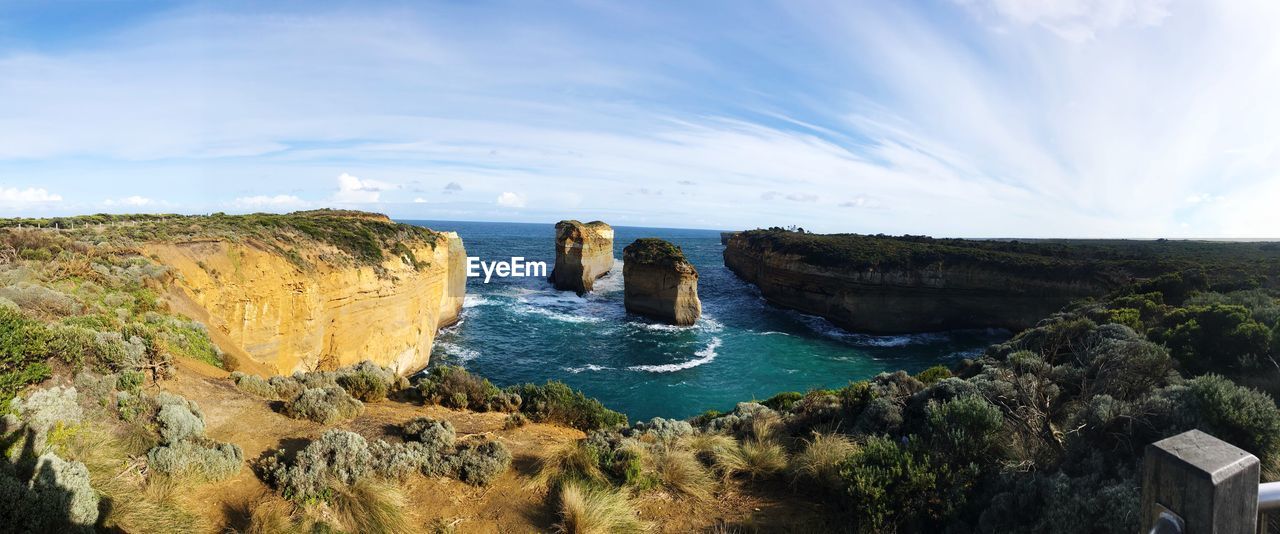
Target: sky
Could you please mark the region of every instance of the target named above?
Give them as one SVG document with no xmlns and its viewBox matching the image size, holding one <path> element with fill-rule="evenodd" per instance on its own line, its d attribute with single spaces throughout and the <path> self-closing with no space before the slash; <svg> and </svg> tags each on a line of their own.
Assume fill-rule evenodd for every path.
<svg viewBox="0 0 1280 534">
<path fill-rule="evenodd" d="M 107 212 L 281 212 L 322 207 L 372 209 L 397 218 L 529 222 L 600 219 L 615 225 L 726 229 L 797 225 L 813 231 L 976 237 L 1280 237 L 1280 1 L 1046 0 L 610 2 L 177 2 L 0 0 L 0 216 L 41 216 Z"/>
</svg>

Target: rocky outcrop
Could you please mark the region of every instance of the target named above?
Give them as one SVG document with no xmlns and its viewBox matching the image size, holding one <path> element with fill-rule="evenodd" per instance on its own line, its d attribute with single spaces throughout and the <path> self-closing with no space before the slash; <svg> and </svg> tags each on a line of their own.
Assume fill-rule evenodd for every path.
<svg viewBox="0 0 1280 534">
<path fill-rule="evenodd" d="M 693 325 L 701 315 L 701 305 L 697 291 L 698 273 L 695 267 L 688 262 L 679 248 L 664 240 L 647 238 L 637 240 L 624 249 L 624 304 L 627 311 L 647 316 L 669 324 L 682 325 Z"/>
<path fill-rule="evenodd" d="M 742 232 L 733 231 L 731 232 L 720 232 L 720 241 L 722 245 L 727 245 L 729 241 L 732 237 L 741 233 Z"/>
<path fill-rule="evenodd" d="M 764 298 L 774 305 L 824 317 L 838 326 L 853 331 L 878 334 L 892 334 L 970 328 L 1004 328 L 1016 331 L 1029 327 L 1076 299 L 1104 294 L 1118 285 L 1088 274 L 1077 276 L 1039 276 L 1033 268 L 1018 273 L 969 263 L 940 260 L 893 266 L 835 265 L 814 261 L 803 254 L 779 250 L 766 238 L 749 239 L 748 233 L 730 236 L 723 254 L 725 265 L 740 278 L 757 286 Z"/>
<path fill-rule="evenodd" d="M 431 239 L 400 243 L 377 263 L 329 261 L 343 255 L 331 245 L 306 243 L 304 257 L 292 257 L 276 248 L 256 241 L 215 238 L 148 244 L 142 251 L 170 268 L 174 275 L 171 288 L 187 305 L 176 309 L 205 323 L 214 331 L 212 338 L 233 343 L 228 353 L 248 355 L 257 368 L 283 375 L 302 370 L 331 369 L 368 359 L 407 375 L 427 366 L 437 329 L 457 322 L 465 291 L 467 257 L 460 238 L 455 233 L 435 233 Z"/>
<path fill-rule="evenodd" d="M 604 276 L 610 271 L 614 263 L 613 252 L 613 229 L 608 225 L 600 221 L 594 221 L 584 224 L 575 220 L 565 220 L 556 224 L 556 253 L 555 264 L 549 280 L 559 290 L 571 290 L 581 294 L 592 291 L 595 280 Z"/>
</svg>

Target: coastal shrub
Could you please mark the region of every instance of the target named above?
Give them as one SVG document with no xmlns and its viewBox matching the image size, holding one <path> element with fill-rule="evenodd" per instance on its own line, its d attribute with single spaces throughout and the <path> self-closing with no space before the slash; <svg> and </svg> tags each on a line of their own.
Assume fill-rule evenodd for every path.
<svg viewBox="0 0 1280 534">
<path fill-rule="evenodd" d="M 571 482 L 563 485 L 558 495 L 558 507 L 559 521 L 555 526 L 556 531 L 563 534 L 634 534 L 645 532 L 649 526 L 640 520 L 626 493 L 577 482 Z"/>
<path fill-rule="evenodd" d="M 357 417 L 363 410 L 363 405 L 360 401 L 353 398 L 342 388 L 334 386 L 305 389 L 295 397 L 284 404 L 282 411 L 286 416 L 298 419 L 308 419 L 325 425 Z"/>
<path fill-rule="evenodd" d="M 380 439 L 368 444 L 373 464 L 373 471 L 383 478 L 395 480 L 402 480 L 412 474 L 423 471 L 425 466 L 440 454 L 428 450 L 425 446 L 418 442 L 400 443 L 390 443 Z"/>
<path fill-rule="evenodd" d="M 626 424 L 626 415 L 605 408 L 597 399 L 590 398 L 560 382 L 550 380 L 544 385 L 527 384 L 511 387 L 509 391 L 518 395 L 523 401 L 519 409 L 532 420 L 538 422 L 554 422 L 586 431 L 620 427 Z"/>
<path fill-rule="evenodd" d="M 218 443 L 202 438 L 193 438 L 156 447 L 150 450 L 147 455 L 148 465 L 154 471 L 172 476 L 196 476 L 205 480 L 214 481 L 226 479 L 238 473 L 244 461 L 241 448 L 237 445 L 229 443 Z"/>
<path fill-rule="evenodd" d="M 407 387 L 409 382 L 389 368 L 380 366 L 370 361 L 366 360 L 354 365 L 341 368 L 335 371 L 337 385 L 343 388 L 353 397 L 364 402 L 377 402 L 383 400 L 391 393 Z"/>
<path fill-rule="evenodd" d="M 430 450 L 441 451 L 452 448 L 455 444 L 456 434 L 452 423 L 446 420 L 437 420 L 426 417 L 420 417 L 409 421 L 403 425 L 402 432 L 405 437 L 421 443 Z"/>
<path fill-rule="evenodd" d="M 1280 411 L 1270 395 L 1237 385 L 1220 375 L 1204 375 L 1186 382 L 1186 398 L 1184 406 L 1178 413 L 1195 415 L 1194 426 L 1235 445 L 1267 461 L 1280 458 Z"/>
<path fill-rule="evenodd" d="M 99 498 L 97 492 L 91 487 L 89 471 L 83 463 L 64 460 L 55 454 L 47 453 L 39 456 L 30 484 L 36 507 L 30 511 L 36 523 L 50 528 L 65 525 L 79 531 L 91 532 L 99 514 Z M 34 528 L 39 531 L 44 529 Z"/>
<path fill-rule="evenodd" d="M 512 457 L 507 448 L 499 442 L 489 441 L 479 444 L 468 443 L 459 447 L 456 453 L 459 459 L 458 470 L 459 479 L 469 484 L 479 486 L 487 485 L 509 468 Z"/>
<path fill-rule="evenodd" d="M 299 502 L 326 501 L 333 495 L 333 487 L 353 485 L 370 474 L 373 463 L 373 457 L 367 441 L 357 433 L 339 430 L 329 430 L 291 458 L 282 450 L 265 460 L 259 468 L 264 479 L 278 489 L 285 497 Z"/>
<path fill-rule="evenodd" d="M 774 410 L 789 410 L 793 405 L 804 397 L 803 393 L 793 391 L 779 393 L 760 403 Z"/>
<path fill-rule="evenodd" d="M 461 367 L 444 365 L 435 367 L 417 383 L 417 390 L 425 403 L 436 404 L 455 409 L 469 409 L 477 411 L 489 411 L 512 412 L 520 408 L 523 400 L 518 392 L 501 390 L 485 379 L 470 373 Z"/>
<path fill-rule="evenodd" d="M 727 414 L 709 420 L 706 424 L 704 430 L 715 433 L 721 433 L 725 432 L 740 436 L 748 434 L 751 430 L 753 422 L 758 418 L 764 418 L 777 419 L 777 412 L 759 403 L 747 402 L 741 402 L 736 405 L 734 410 Z"/>
<path fill-rule="evenodd" d="M 251 394 L 261 397 L 271 399 L 278 398 L 274 387 L 266 380 L 256 375 L 248 374 L 239 371 L 231 372 L 230 377 L 234 384 L 240 389 Z"/>
<path fill-rule="evenodd" d="M 5 307 L 0 307 L 0 412 L 6 411 L 10 400 L 26 385 L 42 381 L 51 375 L 51 369 L 45 361 L 51 354 L 49 348 L 52 335 L 44 324 L 25 315 L 21 311 Z"/>
<path fill-rule="evenodd" d="M 927 506 L 935 491 L 935 476 L 924 463 L 920 462 L 908 451 L 886 437 L 872 437 L 867 440 L 859 451 L 845 460 L 838 471 L 843 482 L 844 498 L 849 510 L 856 510 L 857 529 L 862 532 L 912 531 L 911 522 L 921 520 L 927 513 Z"/>
<path fill-rule="evenodd" d="M 46 316 L 55 317 L 77 315 L 81 307 L 81 303 L 71 296 L 51 288 L 28 282 L 21 282 L 0 289 L 0 296 L 15 303 L 24 310 Z"/>
<path fill-rule="evenodd" d="M 639 432 L 650 435 L 660 441 L 670 441 L 683 436 L 693 434 L 695 430 L 689 422 L 680 420 L 656 417 L 647 422 L 636 422 L 635 429 Z"/>
<path fill-rule="evenodd" d="M 16 398 L 11 403 L 13 411 L 18 414 L 27 425 L 39 435 L 45 435 L 56 428 L 77 425 L 83 418 L 83 410 L 80 405 L 76 388 L 70 387 L 55 386 L 48 388 L 35 390 L 25 398 Z"/>
<path fill-rule="evenodd" d="M 973 395 L 952 399 L 943 403 L 929 402 L 926 415 L 927 437 L 930 449 L 956 463 L 990 463 L 1004 456 L 993 451 L 997 448 L 999 435 L 1004 423 L 1003 417 L 999 409 L 978 395 Z"/>
<path fill-rule="evenodd" d="M 916 378 L 925 385 L 931 385 L 943 379 L 949 378 L 953 376 L 950 370 L 945 365 L 935 365 L 919 373 Z"/>
<path fill-rule="evenodd" d="M 191 437 L 204 436 L 205 428 L 203 418 L 198 416 L 187 407 L 179 404 L 169 404 L 161 407 L 157 419 L 160 433 L 164 442 L 170 444 L 177 443 Z"/>
<path fill-rule="evenodd" d="M 1196 307 L 1179 309 L 1169 314 L 1157 335 L 1169 348 L 1171 354 L 1189 374 L 1195 375 L 1218 371 L 1245 371 L 1258 368 L 1270 349 L 1271 333 L 1268 327 L 1253 320 L 1243 306 L 1214 304 L 1206 307 Z"/>
<path fill-rule="evenodd" d="M 529 423 L 529 418 L 522 413 L 518 412 L 509 414 L 504 420 L 503 428 L 506 430 L 511 430 L 525 426 Z"/>
</svg>

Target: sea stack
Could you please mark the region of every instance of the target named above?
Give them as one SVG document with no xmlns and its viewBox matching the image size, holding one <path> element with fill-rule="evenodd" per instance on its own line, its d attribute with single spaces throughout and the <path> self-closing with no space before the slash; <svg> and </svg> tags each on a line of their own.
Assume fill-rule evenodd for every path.
<svg viewBox="0 0 1280 534">
<path fill-rule="evenodd" d="M 595 280 L 607 274 L 613 266 L 613 230 L 606 222 L 594 221 L 584 224 L 575 220 L 565 220 L 556 224 L 556 255 L 554 268 L 550 276 L 551 282 L 557 289 L 574 291 L 581 294 L 592 291 Z"/>
<path fill-rule="evenodd" d="M 674 325 L 693 325 L 701 315 L 701 305 L 697 292 L 698 273 L 695 267 L 687 261 L 680 248 L 664 240 L 653 238 L 641 238 L 624 248 L 624 304 L 627 311 L 639 314 Z"/>
</svg>

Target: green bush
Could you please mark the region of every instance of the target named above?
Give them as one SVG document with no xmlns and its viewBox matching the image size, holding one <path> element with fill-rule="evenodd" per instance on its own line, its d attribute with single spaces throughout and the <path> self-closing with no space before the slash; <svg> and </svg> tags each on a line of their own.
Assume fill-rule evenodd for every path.
<svg viewBox="0 0 1280 534">
<path fill-rule="evenodd" d="M 935 365 L 919 373 L 916 378 L 926 385 L 931 385 L 939 381 L 953 376 L 950 370 L 945 365 Z"/>
<path fill-rule="evenodd" d="M 511 391 L 502 391 L 486 379 L 472 374 L 461 367 L 444 365 L 432 368 L 430 372 L 418 382 L 417 389 L 425 403 L 436 404 L 455 409 L 469 409 L 477 411 L 489 411 L 512 412 L 520 408 L 522 401 L 521 396 Z"/>
<path fill-rule="evenodd" d="M 1270 350 L 1271 333 L 1267 327 L 1253 320 L 1243 306 L 1214 304 L 1206 307 L 1195 307 L 1176 310 L 1167 317 L 1160 337 L 1186 371 L 1194 375 L 1210 372 L 1247 371 L 1258 368 Z"/>
<path fill-rule="evenodd" d="M 409 421 L 402 428 L 402 433 L 408 438 L 421 443 L 430 450 L 441 451 L 450 449 L 454 446 L 456 439 L 456 433 L 452 424 L 446 420 L 437 420 L 426 417 L 420 417 Z"/>
<path fill-rule="evenodd" d="M 148 465 L 154 471 L 172 476 L 196 476 L 209 481 L 223 480 L 238 474 L 244 462 L 242 450 L 238 445 L 227 443 L 217 443 L 204 438 L 191 438 L 180 442 L 167 444 L 153 448 L 147 453 Z"/>
<path fill-rule="evenodd" d="M 234 384 L 240 389 L 251 394 L 261 397 L 271 399 L 277 398 L 276 389 L 266 380 L 258 376 L 244 373 L 239 371 L 231 372 L 230 377 Z"/>
<path fill-rule="evenodd" d="M 21 312 L 10 308 L 0 307 L 0 413 L 7 411 L 9 402 L 19 390 L 29 384 L 39 382 L 49 377 L 52 371 L 45 362 L 50 353 L 49 345 L 52 339 L 52 333 L 42 323 L 28 317 Z"/>
<path fill-rule="evenodd" d="M 506 447 L 499 442 L 492 441 L 479 444 L 465 444 L 459 447 L 457 454 L 459 459 L 458 474 L 460 480 L 469 484 L 480 486 L 488 485 L 498 476 L 507 470 L 510 465 L 512 457 Z"/>
<path fill-rule="evenodd" d="M 353 397 L 363 402 L 377 402 L 385 399 L 389 391 L 389 384 L 373 373 L 362 371 L 358 371 L 349 375 L 340 376 L 337 380 L 339 385 Z"/>
<path fill-rule="evenodd" d="M 351 397 L 344 389 L 334 386 L 306 389 L 283 405 L 282 414 L 297 419 L 307 419 L 326 425 L 356 417 L 363 412 L 363 403 Z"/>
<path fill-rule="evenodd" d="M 1187 382 L 1190 394 L 1194 399 L 1192 406 L 1198 418 L 1197 426 L 1218 438 L 1233 444 L 1267 461 L 1280 459 L 1280 412 L 1270 395 L 1237 385 L 1222 376 L 1214 375 L 1203 375 Z"/>
<path fill-rule="evenodd" d="M 970 395 L 952 399 L 941 403 L 929 402 L 926 415 L 927 437 L 930 449 L 951 462 L 962 464 L 970 463 L 993 464 L 1004 456 L 997 451 L 1004 419 L 999 409 L 978 395 Z"/>
<path fill-rule="evenodd" d="M 327 501 L 333 494 L 333 486 L 338 485 L 352 486 L 371 474 L 373 463 L 373 457 L 367 442 L 360 434 L 339 430 L 329 430 L 290 459 L 284 450 L 266 459 L 260 467 L 264 479 L 278 489 L 287 498 L 302 502 Z"/>
<path fill-rule="evenodd" d="M 553 422 L 573 427 L 585 431 L 614 428 L 627 424 L 626 415 L 605 408 L 598 400 L 586 397 L 581 391 L 577 391 L 558 381 L 549 381 L 544 385 L 527 384 L 511 387 L 509 391 L 519 395 L 523 402 L 520 407 L 521 411 L 535 422 Z"/>
<path fill-rule="evenodd" d="M 793 391 L 779 393 L 760 403 L 774 410 L 788 410 L 797 402 L 801 400 L 804 396 L 802 393 Z"/>
<path fill-rule="evenodd" d="M 839 472 L 844 484 L 844 496 L 849 510 L 856 511 L 857 529 L 862 532 L 875 532 L 913 530 L 914 523 L 928 517 L 930 501 L 936 492 L 936 476 L 925 463 L 919 461 L 908 451 L 887 438 L 873 437 L 866 441 L 859 452 L 849 457 L 842 465 Z"/>
</svg>

